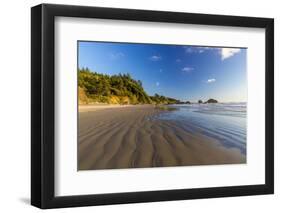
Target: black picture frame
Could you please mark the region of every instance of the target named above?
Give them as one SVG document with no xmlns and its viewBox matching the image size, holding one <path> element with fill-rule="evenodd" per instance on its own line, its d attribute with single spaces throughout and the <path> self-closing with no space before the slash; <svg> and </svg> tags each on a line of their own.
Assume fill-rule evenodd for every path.
<svg viewBox="0 0 281 213">
<path fill-rule="evenodd" d="M 274 193 L 274 20 L 270 18 L 245 17 L 171 12 L 107 8 L 95 7 L 42 4 L 31 8 L 31 204 L 42 209 L 53 208 L 98 205 L 130 203 L 148 202 L 191 199 L 254 195 Z M 265 184 L 257 185 L 229 186 L 222 187 L 152 191 L 121 193 L 65 196 L 56 197 L 54 194 L 55 185 L 54 154 L 55 112 L 54 57 L 54 21 L 57 16 L 69 17 L 92 18 L 138 21 L 191 24 L 264 28 L 266 33 L 265 64 L 266 105 L 265 132 Z"/>
</svg>

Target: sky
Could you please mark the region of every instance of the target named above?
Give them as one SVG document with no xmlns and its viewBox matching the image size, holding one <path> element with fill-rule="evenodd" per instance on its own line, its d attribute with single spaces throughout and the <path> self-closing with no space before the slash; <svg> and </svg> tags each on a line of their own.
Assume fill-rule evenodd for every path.
<svg viewBox="0 0 281 213">
<path fill-rule="evenodd" d="M 145 91 L 150 95 L 158 94 L 178 99 L 182 101 L 191 101 L 196 102 L 200 99 L 205 101 L 212 97 L 220 102 L 247 102 L 247 72 L 246 55 L 247 49 L 243 48 L 230 48 L 212 47 L 179 45 L 153 44 L 123 43 L 78 41 L 78 68 L 88 68 L 92 71 L 112 75 L 122 73 L 128 73 L 136 80 L 141 80 Z"/>
</svg>

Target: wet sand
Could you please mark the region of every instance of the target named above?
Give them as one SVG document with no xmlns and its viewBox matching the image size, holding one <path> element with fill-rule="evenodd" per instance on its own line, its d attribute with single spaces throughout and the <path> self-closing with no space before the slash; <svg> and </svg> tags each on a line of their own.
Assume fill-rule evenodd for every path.
<svg viewBox="0 0 281 213">
<path fill-rule="evenodd" d="M 131 107 L 137 107 L 134 105 L 117 105 L 117 104 L 115 105 L 111 104 L 113 105 L 107 104 L 98 104 L 94 105 L 79 105 L 79 112 L 89 112 L 101 110 L 106 109 L 120 108 Z"/>
<path fill-rule="evenodd" d="M 214 139 L 204 135 L 199 132 L 187 132 L 177 121 L 170 121 L 153 119 L 150 117 L 162 113 L 169 113 L 150 105 L 137 105 L 139 106 L 102 107 L 88 106 L 87 110 L 80 108 L 79 112 L 78 159 L 78 170 L 107 169 L 134 168 L 156 167 L 179 166 L 202 165 L 229 164 L 246 163 L 246 158 L 237 148 L 227 148 L 222 146 L 219 142 Z"/>
</svg>

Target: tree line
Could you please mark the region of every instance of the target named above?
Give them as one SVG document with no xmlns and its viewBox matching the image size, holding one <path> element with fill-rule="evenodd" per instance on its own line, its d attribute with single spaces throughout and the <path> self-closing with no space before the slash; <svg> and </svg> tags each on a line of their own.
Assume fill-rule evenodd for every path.
<svg viewBox="0 0 281 213">
<path fill-rule="evenodd" d="M 78 74 L 79 104 L 99 103 L 118 104 L 176 104 L 181 102 L 173 98 L 167 97 L 160 95 L 156 94 L 153 96 L 149 96 L 145 91 L 140 80 L 135 80 L 128 74 L 108 75 L 95 72 L 91 72 L 88 68 L 78 69 Z"/>
</svg>

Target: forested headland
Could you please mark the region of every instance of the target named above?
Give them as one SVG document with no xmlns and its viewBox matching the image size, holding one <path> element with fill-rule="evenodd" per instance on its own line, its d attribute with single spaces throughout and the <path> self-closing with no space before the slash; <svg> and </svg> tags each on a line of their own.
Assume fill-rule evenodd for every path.
<svg viewBox="0 0 281 213">
<path fill-rule="evenodd" d="M 140 80 L 136 80 L 131 77 L 130 74 L 124 74 L 112 75 L 102 74 L 95 72 L 90 71 L 88 68 L 78 69 L 78 86 L 79 104 L 94 104 L 98 103 L 117 104 L 174 104 L 181 103 L 180 101 L 173 98 L 167 97 L 160 95 L 156 94 L 153 96 L 149 96 L 144 89 Z"/>
</svg>

